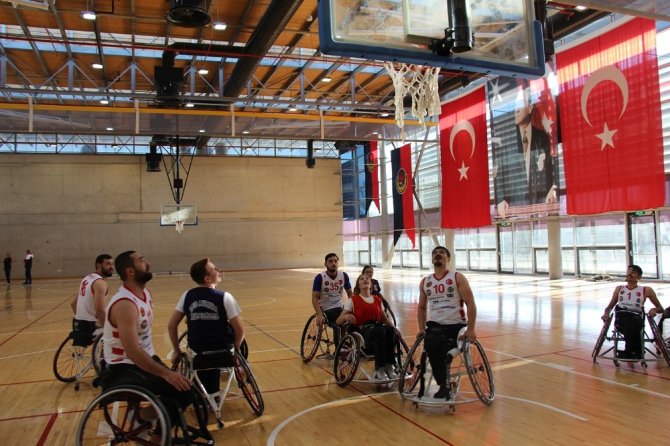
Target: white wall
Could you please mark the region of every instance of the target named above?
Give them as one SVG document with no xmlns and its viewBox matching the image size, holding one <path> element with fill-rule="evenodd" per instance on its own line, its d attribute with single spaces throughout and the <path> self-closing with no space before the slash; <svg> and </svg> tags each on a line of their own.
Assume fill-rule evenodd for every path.
<svg viewBox="0 0 670 446">
<path fill-rule="evenodd" d="M 10 252 L 14 259 L 13 278 L 23 278 L 22 256 L 29 247 L 35 255 L 33 277 L 79 276 L 91 271 L 95 257 L 104 251 L 114 256 L 130 248 L 142 252 L 152 265 L 153 272 L 186 271 L 193 262 L 209 256 L 226 270 L 322 266 L 326 252 L 342 250 L 342 222 L 340 162 L 336 159 L 318 159 L 315 169 L 306 169 L 304 159 L 269 158 L 195 157 L 182 203 L 198 205 L 199 226 L 187 226 L 181 235 L 172 227 L 159 227 L 160 205 L 173 203 L 166 172 L 149 173 L 145 171 L 144 157 L 136 155 L 86 155 L 0 154 L 0 254 Z"/>
</svg>

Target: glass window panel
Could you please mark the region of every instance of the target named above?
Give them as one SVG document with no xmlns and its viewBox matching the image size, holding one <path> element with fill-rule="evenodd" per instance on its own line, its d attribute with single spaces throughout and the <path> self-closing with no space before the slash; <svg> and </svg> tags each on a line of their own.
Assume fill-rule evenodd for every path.
<svg viewBox="0 0 670 446">
<path fill-rule="evenodd" d="M 548 249 L 544 249 L 540 248 L 534 250 L 535 256 L 535 266 L 536 264 L 535 271 L 538 273 L 549 273 L 548 262 Z"/>
<path fill-rule="evenodd" d="M 491 271 L 496 271 L 496 254 L 495 250 L 470 250 L 469 252 L 470 270 Z"/>
<path fill-rule="evenodd" d="M 468 251 L 461 249 L 456 249 L 455 256 L 455 265 L 457 270 L 465 270 L 469 269 L 468 266 Z"/>
<path fill-rule="evenodd" d="M 561 262 L 564 275 L 565 274 L 575 274 L 574 249 L 568 249 L 562 248 Z"/>
<path fill-rule="evenodd" d="M 620 276 L 624 273 L 627 262 L 625 249 L 592 249 L 584 248 L 578 250 L 579 260 L 579 274 L 583 274 L 590 275 L 594 274 L 605 275 L 616 275 Z"/>
<path fill-rule="evenodd" d="M 560 239 L 562 247 L 573 247 L 575 242 L 574 239 L 575 232 L 574 229 L 574 223 L 572 219 L 568 220 L 562 220 L 560 226 Z"/>
<path fill-rule="evenodd" d="M 524 247 L 518 246 L 514 248 L 515 268 L 513 272 L 523 274 L 532 274 L 532 251 L 530 247 Z"/>
<path fill-rule="evenodd" d="M 532 231 L 532 242 L 534 247 L 548 247 L 548 236 L 547 225 L 545 222 L 537 221 L 533 222 Z"/>
<path fill-rule="evenodd" d="M 501 271 L 506 272 L 514 272 L 514 261 L 513 238 L 512 226 L 500 227 L 499 237 L 500 235 L 500 247 Z"/>
</svg>

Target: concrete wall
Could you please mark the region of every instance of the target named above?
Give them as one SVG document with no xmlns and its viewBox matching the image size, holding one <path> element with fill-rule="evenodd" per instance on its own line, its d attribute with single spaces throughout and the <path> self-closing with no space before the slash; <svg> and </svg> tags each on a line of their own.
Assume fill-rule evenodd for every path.
<svg viewBox="0 0 670 446">
<path fill-rule="evenodd" d="M 198 226 L 187 226 L 181 235 L 172 227 L 160 227 L 159 222 L 161 205 L 173 203 L 166 172 L 147 173 L 142 156 L 102 155 L 86 155 L 0 154 L 0 254 L 10 252 L 14 259 L 13 278 L 23 278 L 22 258 L 28 247 L 35 254 L 33 277 L 80 276 L 92 270 L 95 256 L 103 251 L 115 256 L 126 249 L 141 251 L 152 265 L 153 272 L 186 271 L 193 262 L 206 256 L 212 258 L 225 269 L 248 269 L 322 266 L 325 252 L 342 252 L 342 221 L 340 161 L 319 159 L 314 169 L 306 169 L 304 159 L 201 157 L 194 158 L 182 203 L 198 205 Z"/>
</svg>

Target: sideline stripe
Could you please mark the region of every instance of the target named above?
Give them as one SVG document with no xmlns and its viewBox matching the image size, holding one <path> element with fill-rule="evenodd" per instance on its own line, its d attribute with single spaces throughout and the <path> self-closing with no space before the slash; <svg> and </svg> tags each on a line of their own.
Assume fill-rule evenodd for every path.
<svg viewBox="0 0 670 446">
<path fill-rule="evenodd" d="M 41 316 L 32 321 L 19 330 L 18 331 L 1 342 L 0 343 L 0 347 L 1 347 L 16 336 L 46 316 L 50 314 L 60 306 L 70 301 L 72 297 L 67 297 L 67 298 L 50 310 L 46 312 Z"/>
<path fill-rule="evenodd" d="M 53 413 L 50 418 L 40 438 L 37 443 L 37 446 L 42 446 L 47 443 L 46 442 L 48 436 L 58 416 L 58 414 L 57 413 Z"/>
</svg>

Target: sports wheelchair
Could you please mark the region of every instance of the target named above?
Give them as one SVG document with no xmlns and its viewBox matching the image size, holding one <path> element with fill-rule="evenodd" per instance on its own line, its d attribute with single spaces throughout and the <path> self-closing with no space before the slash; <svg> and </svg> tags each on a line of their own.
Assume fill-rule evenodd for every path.
<svg viewBox="0 0 670 446">
<path fill-rule="evenodd" d="M 195 391 L 194 403 L 182 412 L 176 402 L 168 398 L 160 398 L 148 390 L 135 386 L 119 386 L 107 390 L 94 399 L 85 410 L 77 425 L 76 434 L 76 446 L 108 444 L 136 444 L 169 446 L 174 444 L 193 445 L 213 445 L 214 441 L 206 428 L 207 407 Z"/>
<path fill-rule="evenodd" d="M 625 342 L 623 334 L 617 330 L 615 323 L 610 333 L 610 328 L 616 311 L 612 311 L 608 316 L 604 323 L 591 355 L 593 359 L 593 363 L 597 363 L 597 358 L 612 360 L 615 366 L 619 367 L 621 362 L 629 362 L 631 363 L 640 362 L 643 368 L 646 368 L 648 362 L 659 361 L 664 360 L 670 367 L 670 352 L 653 317 L 647 314 L 640 313 L 639 317 L 642 318 L 642 328 L 640 332 L 641 339 L 642 353 L 641 357 L 623 357 L 619 344 Z M 652 336 L 650 336 L 644 326 L 645 318 Z M 649 344 L 655 345 L 655 351 L 646 346 Z"/>
<path fill-rule="evenodd" d="M 97 380 L 100 376 L 103 368 L 102 339 L 102 334 L 94 334 L 95 324 L 91 323 L 93 327 L 82 327 L 84 321 L 73 320 L 73 329 L 61 343 L 56 352 L 53 361 L 53 371 L 55 376 L 59 381 L 66 382 L 75 382 L 74 390 L 79 390 L 81 380 L 92 368 L 96 373 L 96 378 L 93 382 L 93 386 L 97 386 Z"/>
<path fill-rule="evenodd" d="M 419 336 L 409 351 L 401 370 L 398 388 L 401 397 L 412 402 L 416 408 L 420 405 L 425 406 L 440 407 L 447 406 L 452 414 L 456 412 L 456 405 L 479 400 L 486 405 L 490 405 L 493 401 L 495 394 L 495 387 L 491 368 L 484 350 L 478 340 L 471 342 L 464 337 L 465 327 L 459 331 L 457 345 L 447 353 L 453 358 L 447 370 L 446 380 L 450 393 L 450 399 L 437 399 L 430 396 L 437 390 L 438 386 L 434 379 L 430 363 L 424 350 L 424 343 L 425 335 Z M 466 397 L 461 390 L 462 378 L 467 375 L 477 398 Z"/>
<path fill-rule="evenodd" d="M 257 384 L 246 358 L 248 354 L 248 347 L 245 340 L 242 344 L 239 352 L 234 349 L 203 353 L 196 353 L 185 345 L 186 332 L 179 337 L 182 353 L 173 364 L 173 369 L 177 370 L 191 381 L 195 389 L 207 406 L 215 413 L 218 427 L 223 427 L 222 416 L 222 409 L 224 402 L 229 395 L 238 398 L 243 395 L 256 416 L 262 415 L 264 411 L 264 403 L 261 392 Z M 218 370 L 220 374 L 220 390 L 212 393 L 208 393 L 203 383 L 196 372 L 203 370 Z M 234 377 L 242 394 L 231 392 L 231 386 Z"/>
<path fill-rule="evenodd" d="M 300 352 L 303 361 L 306 365 L 315 358 L 332 359 L 337 347 L 334 340 L 335 338 L 333 330 L 341 328 L 332 326 L 327 319 L 323 324 L 319 325 L 317 321 L 317 315 L 313 314 L 308 320 L 303 330 L 301 339 Z M 382 298 L 382 302 L 384 311 L 389 319 L 393 321 L 395 327 L 397 327 L 395 316 L 387 301 Z M 333 350 L 331 353 L 331 346 Z"/>
<path fill-rule="evenodd" d="M 374 366 L 375 358 L 374 353 L 368 351 L 365 346 L 365 342 L 362 334 L 357 331 L 351 324 L 343 324 L 342 329 L 345 334 L 336 349 L 333 367 L 333 373 L 336 381 L 339 386 L 344 387 L 353 381 L 361 383 L 372 383 L 378 385 L 394 383 L 398 381 L 398 378 L 376 379 L 372 372 L 360 366 L 360 361 L 371 362 Z M 409 348 L 399 332 L 396 328 L 396 345 L 394 353 L 395 359 L 393 368 L 396 374 L 401 374 L 401 366 L 403 358 L 407 355 Z"/>
</svg>

